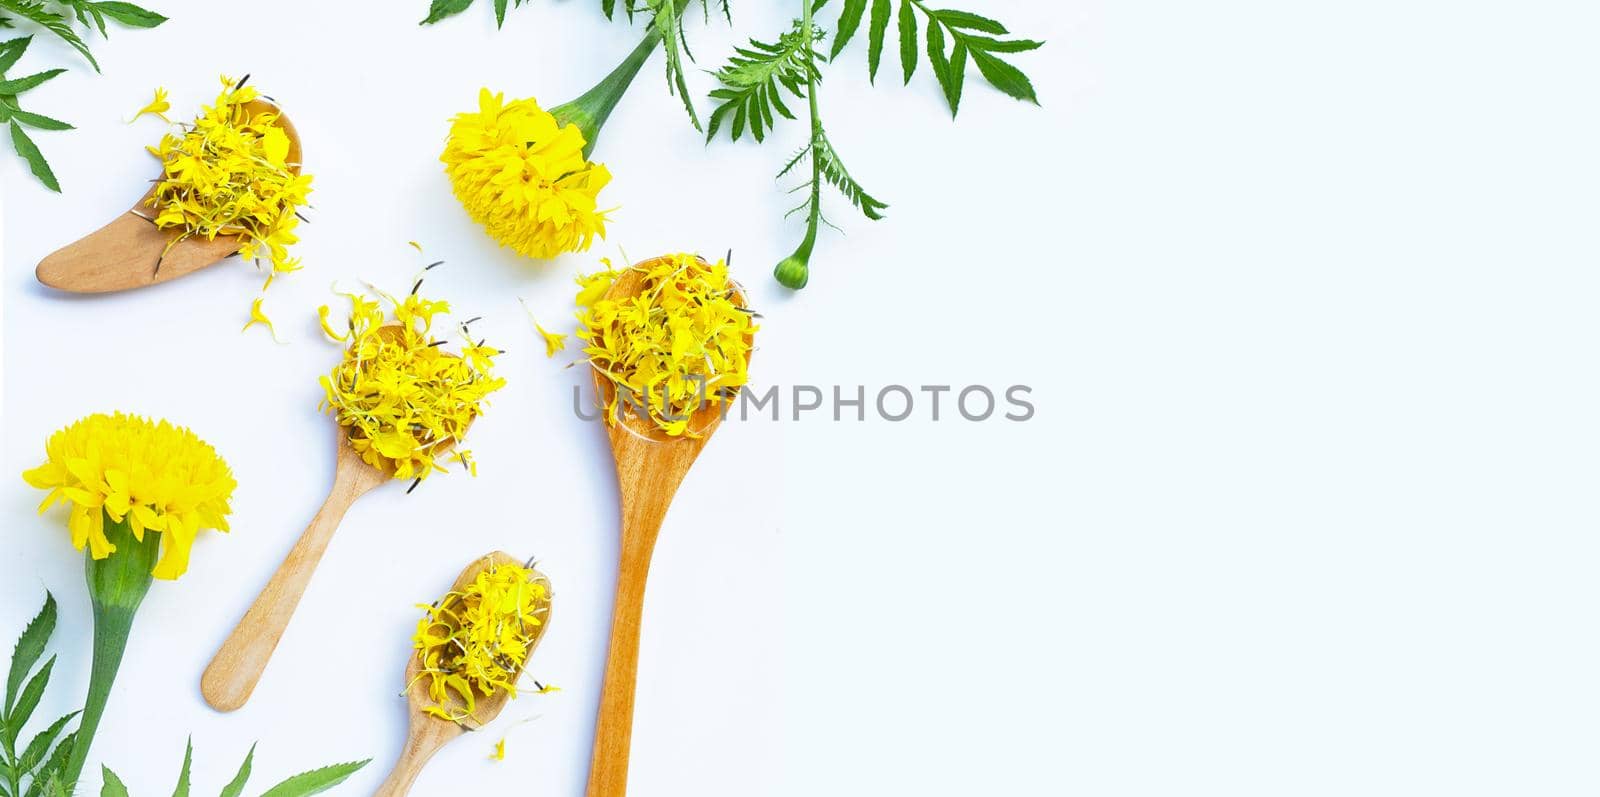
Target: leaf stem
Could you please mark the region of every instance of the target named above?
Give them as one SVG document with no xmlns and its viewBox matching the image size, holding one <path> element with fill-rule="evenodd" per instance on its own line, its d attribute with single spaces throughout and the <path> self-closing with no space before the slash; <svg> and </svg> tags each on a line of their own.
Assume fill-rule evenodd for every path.
<svg viewBox="0 0 1600 797">
<path fill-rule="evenodd" d="M 814 65 L 814 45 L 813 0 L 800 0 L 802 5 L 801 46 L 805 65 L 811 133 L 808 145 L 811 169 L 810 192 L 806 235 L 795 252 L 778 264 L 773 274 L 780 283 L 794 290 L 799 290 L 807 284 L 809 276 L 809 260 L 816 241 L 821 214 L 820 195 L 822 180 L 822 167 L 819 155 L 819 145 L 824 139 L 817 95 L 817 71 Z"/>
</svg>

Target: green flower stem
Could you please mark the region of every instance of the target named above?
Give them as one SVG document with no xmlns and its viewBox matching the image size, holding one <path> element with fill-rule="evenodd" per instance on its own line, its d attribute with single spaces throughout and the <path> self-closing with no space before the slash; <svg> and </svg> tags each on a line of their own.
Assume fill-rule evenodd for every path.
<svg viewBox="0 0 1600 797">
<path fill-rule="evenodd" d="M 822 180 L 821 163 L 817 149 L 824 133 L 819 111 L 815 70 L 811 68 L 814 52 L 813 1 L 801 0 L 803 10 L 802 21 L 802 46 L 807 65 L 807 92 L 811 128 L 810 159 L 811 171 L 810 196 L 806 235 L 797 250 L 778 264 L 774 272 L 776 279 L 785 286 L 798 291 L 808 283 L 809 261 L 816 241 L 821 214 L 820 193 Z"/>
<path fill-rule="evenodd" d="M 123 657 L 136 613 L 152 582 L 151 574 L 159 553 L 158 533 L 146 531 L 142 542 L 136 538 L 126 521 L 114 522 L 108 515 L 105 519 L 107 537 L 116 548 L 115 553 L 100 561 L 86 555 L 86 576 L 93 610 L 94 628 L 93 658 L 88 693 L 71 754 L 60 782 L 74 785 L 81 775 Z"/>
<path fill-rule="evenodd" d="M 587 160 L 594 150 L 601 129 L 612 111 L 627 91 L 636 76 L 662 39 L 661 32 L 653 25 L 641 42 L 619 66 L 587 92 L 573 100 L 550 109 L 553 116 L 562 124 L 576 124 L 583 133 L 586 141 L 583 154 Z"/>
</svg>

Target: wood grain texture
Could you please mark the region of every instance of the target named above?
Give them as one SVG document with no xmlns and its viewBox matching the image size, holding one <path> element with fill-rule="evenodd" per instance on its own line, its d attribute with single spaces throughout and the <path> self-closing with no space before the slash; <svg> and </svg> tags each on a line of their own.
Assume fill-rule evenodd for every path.
<svg viewBox="0 0 1600 797">
<path fill-rule="evenodd" d="M 160 230 L 147 217 L 154 212 L 148 203 L 155 190 L 153 185 L 131 210 L 120 215 L 100 229 L 44 258 L 35 269 L 38 282 L 52 288 L 75 293 L 103 293 L 120 291 L 166 282 L 210 266 L 236 253 L 240 245 L 239 236 L 220 236 L 211 240 L 190 238 L 174 246 L 162 256 L 170 241 L 179 235 L 176 230 Z M 276 112 L 291 144 L 287 159 L 296 175 L 300 172 L 303 154 L 300 137 L 290 120 L 269 103 L 258 100 L 245 105 L 253 113 Z"/>
<path fill-rule="evenodd" d="M 290 621 L 337 527 L 351 505 L 362 495 L 391 480 L 390 475 L 365 463 L 348 442 L 343 429 L 337 427 L 338 437 L 334 482 L 326 501 L 252 605 L 216 654 L 202 675 L 201 692 L 208 704 L 220 711 L 233 711 L 243 706 L 251 695 Z"/>
<path fill-rule="evenodd" d="M 449 742 L 467 732 L 479 729 L 496 719 L 511 699 L 505 691 L 489 697 L 479 694 L 474 715 L 461 722 L 453 722 L 425 713 L 432 702 L 427 683 L 422 677 L 422 661 L 413 650 L 405 672 L 409 719 L 409 734 L 400 758 L 375 797 L 404 797 L 430 759 Z M 475 561 L 463 570 L 452 587 L 452 591 L 460 591 L 486 569 L 506 564 L 521 565 L 521 561 L 504 552 L 496 551 Z M 535 570 L 529 582 L 543 584 L 550 599 L 540 625 L 531 640 L 523 666 L 529 661 L 549 626 L 553 592 L 547 577 Z M 456 697 L 456 708 L 462 707 L 461 701 Z"/>
<path fill-rule="evenodd" d="M 706 405 L 693 414 L 688 427 L 697 437 L 670 437 L 631 412 L 607 429 L 618 477 L 621 511 L 620 561 L 606 667 L 597 718 L 587 797 L 622 797 L 626 791 L 628 775 L 642 611 L 648 572 L 658 535 L 676 490 L 722 420 L 719 405 Z M 618 299 L 638 294 L 643 279 L 637 271 L 626 271 L 608 291 L 607 298 Z M 611 401 L 615 390 L 609 380 L 597 373 L 594 382 L 603 407 Z M 743 295 L 735 293 L 735 302 L 744 307 Z M 648 269 L 653 263 L 645 262 L 638 267 Z"/>
</svg>

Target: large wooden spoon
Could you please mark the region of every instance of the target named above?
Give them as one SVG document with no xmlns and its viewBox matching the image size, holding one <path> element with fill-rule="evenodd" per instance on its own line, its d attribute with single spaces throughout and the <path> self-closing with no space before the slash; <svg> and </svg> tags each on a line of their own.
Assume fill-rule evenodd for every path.
<svg viewBox="0 0 1600 797">
<path fill-rule="evenodd" d="M 189 237 L 165 251 L 170 241 L 181 233 L 173 229 L 159 230 L 148 217 L 155 212 L 147 203 L 156 191 L 153 185 L 133 207 L 100 229 L 44 258 L 36 268 L 38 281 L 49 287 L 76 293 L 102 293 L 120 291 L 164 282 L 195 272 L 237 253 L 242 242 L 237 235 L 220 235 L 213 239 Z M 244 105 L 252 115 L 267 112 L 276 113 L 290 143 L 287 160 L 293 173 L 300 174 L 302 155 L 301 140 L 295 128 L 276 106 L 260 99 Z"/>
<path fill-rule="evenodd" d="M 338 439 L 334 483 L 323 506 L 204 671 L 200 687 L 206 702 L 219 711 L 235 711 L 247 702 L 269 662 L 342 518 L 357 499 L 393 478 L 392 473 L 366 463 L 350 442 L 346 428 L 337 425 Z M 401 335 L 399 326 L 391 324 L 378 329 L 378 333 L 390 337 Z M 446 441 L 435 448 L 435 455 L 442 456 L 454 447 L 454 441 Z"/>
<path fill-rule="evenodd" d="M 721 406 L 707 403 L 691 416 L 688 427 L 696 436 L 671 437 L 630 411 L 607 428 L 620 488 L 621 518 L 620 562 L 606 670 L 602 686 L 587 793 L 588 797 L 621 797 L 626 793 L 642 611 L 647 575 L 658 534 L 677 488 L 721 421 Z M 644 284 L 641 270 L 627 269 L 605 294 L 607 299 L 620 300 L 639 294 Z M 603 406 L 609 406 L 615 392 L 610 380 L 596 372 L 594 381 Z M 743 295 L 735 293 L 734 302 L 744 307 Z M 647 270 L 653 262 L 640 263 L 638 268 Z"/>
<path fill-rule="evenodd" d="M 427 708 L 435 704 L 429 693 L 429 683 L 421 677 L 423 664 L 419 655 L 413 654 L 406 669 L 407 694 L 409 709 L 409 734 L 401 758 L 374 797 L 404 797 L 428 761 L 449 742 L 469 731 L 475 731 L 496 719 L 512 698 L 502 690 L 491 696 L 477 695 L 474 713 L 459 722 L 453 722 L 427 713 Z M 483 571 L 506 564 L 519 565 L 523 564 L 504 552 L 495 552 L 477 560 L 461 572 L 451 591 L 461 591 Z M 524 668 L 549 625 L 549 603 L 541 622 L 532 633 Z M 548 579 L 535 569 L 530 582 L 544 585 L 547 596 L 553 596 Z M 451 707 L 464 711 L 463 703 Z M 522 674 L 519 670 L 513 681 Z"/>
</svg>

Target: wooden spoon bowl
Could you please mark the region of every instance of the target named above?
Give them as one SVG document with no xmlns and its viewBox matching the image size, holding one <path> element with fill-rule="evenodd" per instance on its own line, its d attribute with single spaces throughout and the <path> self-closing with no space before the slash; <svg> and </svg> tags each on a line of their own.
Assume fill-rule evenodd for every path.
<svg viewBox="0 0 1600 797">
<path fill-rule="evenodd" d="M 98 230 L 44 258 L 35 269 L 39 283 L 59 290 L 77 293 L 109 293 L 161 283 L 189 274 L 216 263 L 238 252 L 242 241 L 238 235 L 220 235 L 213 239 L 190 237 L 166 250 L 169 243 L 181 231 L 160 229 L 145 215 L 153 212 L 149 204 L 160 177 L 132 208 Z M 262 100 L 255 100 L 243 106 L 254 115 L 267 112 L 276 113 L 290 143 L 287 159 L 294 174 L 300 174 L 302 157 L 301 139 L 292 123 L 275 105 Z"/>
<path fill-rule="evenodd" d="M 460 721 L 450 721 L 428 713 L 427 709 L 435 704 L 429 692 L 429 685 L 422 676 L 423 666 L 420 656 L 412 652 L 406 671 L 409 729 L 408 738 L 400 759 L 374 797 L 404 797 L 428 761 L 446 744 L 467 732 L 478 730 L 498 717 L 512 698 L 507 692 L 501 691 L 491 696 L 477 693 L 475 709 L 472 715 Z M 450 591 L 460 592 L 481 573 L 493 567 L 523 564 L 508 554 L 497 551 L 475 561 L 462 571 Z M 530 659 L 549 626 L 550 611 L 548 602 L 542 622 L 533 633 L 523 665 Z M 550 581 L 535 569 L 529 582 L 544 585 L 548 597 L 553 599 Z M 451 692 L 452 702 L 445 708 L 465 712 L 465 702 Z M 512 680 L 521 677 L 520 668 Z"/>
<path fill-rule="evenodd" d="M 597 720 L 587 797 L 622 797 L 626 791 L 644 590 L 656 540 L 676 490 L 722 420 L 722 405 L 708 402 L 690 415 L 688 428 L 695 436 L 671 437 L 633 412 L 622 413 L 621 419 L 606 426 L 618 476 L 621 508 L 621 549 L 611 634 Z M 624 270 L 605 296 L 616 301 L 637 295 L 645 285 L 641 270 Z M 602 406 L 609 406 L 615 395 L 614 385 L 598 371 L 593 377 Z M 747 306 L 743 294 L 736 291 L 732 299 L 739 307 Z M 638 266 L 646 270 L 656 261 L 646 261 Z"/>
</svg>

